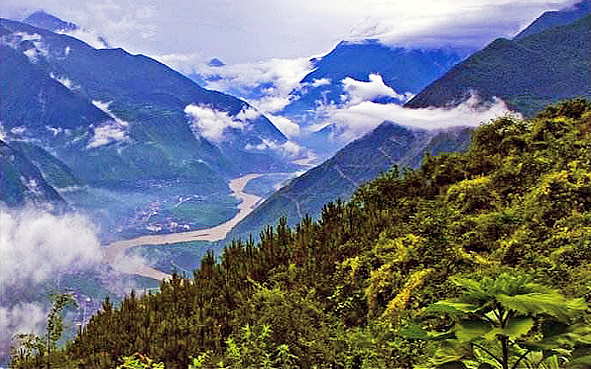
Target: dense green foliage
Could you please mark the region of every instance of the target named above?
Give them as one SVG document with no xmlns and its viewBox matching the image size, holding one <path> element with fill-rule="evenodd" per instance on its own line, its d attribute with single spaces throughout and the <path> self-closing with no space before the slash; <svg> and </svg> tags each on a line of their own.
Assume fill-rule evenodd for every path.
<svg viewBox="0 0 591 369">
<path fill-rule="evenodd" d="M 192 360 L 201 366 L 252 367 L 316 367 L 353 368 L 386 367 L 406 368 L 430 361 L 439 346 L 433 342 L 398 333 L 421 320 L 423 328 L 442 333 L 459 323 L 449 312 L 427 308 L 438 301 L 482 304 L 482 314 L 492 311 L 486 299 L 496 299 L 509 310 L 516 310 L 517 337 L 505 332 L 511 339 L 542 332 L 543 322 L 553 317 L 574 324 L 589 324 L 588 311 L 581 311 L 591 298 L 591 103 L 577 99 L 545 110 L 533 119 L 521 122 L 504 116 L 475 130 L 469 151 L 426 158 L 421 169 L 399 173 L 396 168 L 359 188 L 349 203 L 327 203 L 318 222 L 306 217 L 292 230 L 283 219 L 275 229 L 264 229 L 259 243 L 236 241 L 228 246 L 218 261 L 209 253 L 191 279 L 177 276 L 161 284 L 160 293 L 143 296 L 129 295 L 117 309 L 107 300 L 101 310 L 64 351 L 72 361 L 86 367 L 116 367 L 120 358 L 138 352 L 165 363 L 167 368 L 187 368 Z M 558 307 L 513 300 L 511 296 L 532 293 L 549 294 L 563 302 L 577 301 L 578 316 L 560 315 Z M 470 280 L 479 281 L 485 294 L 471 300 L 456 300 Z M 591 342 L 578 342 L 571 347 L 574 357 L 589 350 Z M 518 290 L 502 287 L 516 278 L 531 289 Z"/>
<path fill-rule="evenodd" d="M 405 337 L 441 341 L 440 347 L 431 360 L 431 366 L 436 367 L 447 365 L 475 367 L 482 364 L 495 368 L 514 369 L 525 366 L 529 368 L 552 364 L 562 367 L 567 363 L 571 364 L 581 360 L 580 356 L 569 363 L 573 349 L 582 344 L 591 343 L 591 327 L 580 324 L 572 324 L 588 307 L 582 298 L 566 298 L 558 291 L 537 283 L 531 282 L 530 278 L 503 273 L 495 278 L 484 277 L 481 281 L 471 279 L 451 278 L 451 280 L 465 291 L 459 298 L 440 301 L 430 306 L 427 310 L 449 314 L 456 318 L 451 329 L 446 332 L 429 332 L 417 327 L 407 327 L 400 332 Z M 591 356 L 585 355 L 584 360 L 590 360 Z"/>
</svg>

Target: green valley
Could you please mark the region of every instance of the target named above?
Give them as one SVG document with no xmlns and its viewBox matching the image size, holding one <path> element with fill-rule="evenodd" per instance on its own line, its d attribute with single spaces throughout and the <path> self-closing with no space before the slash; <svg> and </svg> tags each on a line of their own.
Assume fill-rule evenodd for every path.
<svg viewBox="0 0 591 369">
<path fill-rule="evenodd" d="M 349 202 L 326 203 L 318 222 L 306 217 L 292 229 L 282 219 L 277 227 L 264 229 L 258 244 L 251 240 L 232 242 L 218 260 L 209 252 L 191 278 L 177 276 L 162 282 L 158 293 L 140 296 L 132 292 L 117 309 L 108 300 L 77 337 L 56 355 L 65 364 L 99 368 L 113 367 L 138 352 L 170 368 L 207 367 L 408 368 L 420 365 L 433 368 L 466 367 L 508 368 L 522 365 L 549 365 L 585 367 L 591 350 L 589 313 L 591 274 L 591 103 L 585 100 L 573 100 L 547 108 L 528 121 L 502 117 L 475 130 L 468 151 L 427 157 L 418 170 L 400 172 L 395 168 L 357 189 Z M 494 330 L 495 317 L 486 312 L 502 308 L 499 319 L 511 316 L 510 330 Z M 491 324 L 473 323 L 485 315 Z M 18 363 L 27 368 L 27 360 Z"/>
</svg>

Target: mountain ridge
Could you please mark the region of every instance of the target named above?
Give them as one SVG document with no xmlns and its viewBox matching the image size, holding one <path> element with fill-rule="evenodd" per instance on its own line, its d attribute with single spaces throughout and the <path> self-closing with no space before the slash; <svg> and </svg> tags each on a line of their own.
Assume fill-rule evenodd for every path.
<svg viewBox="0 0 591 369">
<path fill-rule="evenodd" d="M 143 55 L 133 55 L 122 49 L 96 49 L 75 38 L 15 21 L 1 19 L 2 65 L 0 119 L 8 140 L 33 143 L 51 153 L 68 167 L 71 175 L 85 185 L 63 193 L 65 200 L 74 207 L 88 210 L 108 237 L 132 237 L 156 229 L 174 231 L 179 224 L 185 229 L 207 228 L 232 216 L 235 211 L 235 201 L 228 186 L 228 179 L 248 173 L 292 170 L 300 167 L 289 163 L 289 157 L 276 149 L 288 140 L 267 118 L 244 101 L 219 92 L 206 90 L 162 63 Z M 48 163 L 47 168 L 57 170 L 56 176 L 66 178 L 65 171 Z M 192 199 L 176 208 L 179 196 Z M 155 206 L 159 216 L 144 217 L 137 214 L 152 214 Z M 127 202 L 133 193 L 134 200 Z"/>
<path fill-rule="evenodd" d="M 401 169 L 417 168 L 425 155 L 435 155 L 446 152 L 461 151 L 467 149 L 471 128 L 459 127 L 429 131 L 420 129 L 411 129 L 392 122 L 386 121 L 367 134 L 345 146 L 329 159 L 298 177 L 269 197 L 231 231 L 229 238 L 246 237 L 251 234 L 257 239 L 259 230 L 263 230 L 268 225 L 274 226 L 280 217 L 287 217 L 287 224 L 293 226 L 302 220 L 305 215 L 317 220 L 325 204 L 338 199 L 347 201 L 358 187 L 397 165 Z"/>
<path fill-rule="evenodd" d="M 591 16 L 589 15 L 565 26 L 554 27 L 517 40 L 497 39 L 482 50 L 472 55 L 463 62 L 453 67 L 450 71 L 427 87 L 404 106 L 411 108 L 422 108 L 430 106 L 440 107 L 457 105 L 474 93 L 484 100 L 489 101 L 495 96 L 505 100 L 512 109 L 520 111 L 529 116 L 533 114 L 546 104 L 571 97 L 582 96 L 590 96 L 591 74 Z"/>
</svg>

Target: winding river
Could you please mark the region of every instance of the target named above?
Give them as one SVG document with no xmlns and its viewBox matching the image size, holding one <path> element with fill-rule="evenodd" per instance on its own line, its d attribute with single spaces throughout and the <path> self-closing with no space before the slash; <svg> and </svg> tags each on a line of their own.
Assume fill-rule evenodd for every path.
<svg viewBox="0 0 591 369">
<path fill-rule="evenodd" d="M 244 188 L 249 181 L 262 176 L 264 174 L 249 174 L 230 181 L 229 186 L 235 197 L 242 200 L 238 207 L 239 211 L 233 218 L 221 224 L 211 228 L 194 231 L 157 235 L 153 235 L 143 236 L 132 239 L 113 242 L 104 247 L 103 252 L 105 262 L 112 266 L 116 270 L 125 273 L 138 275 L 160 280 L 170 278 L 170 275 L 139 262 L 135 263 L 125 256 L 125 250 L 135 247 L 146 245 L 163 245 L 191 241 L 218 241 L 224 239 L 230 230 L 250 213 L 261 199 L 261 197 L 243 192 Z"/>
</svg>

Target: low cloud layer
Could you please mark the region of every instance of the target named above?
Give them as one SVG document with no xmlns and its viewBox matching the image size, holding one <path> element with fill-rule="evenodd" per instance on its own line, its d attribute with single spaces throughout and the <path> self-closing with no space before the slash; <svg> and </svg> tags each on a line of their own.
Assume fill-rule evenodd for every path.
<svg viewBox="0 0 591 369">
<path fill-rule="evenodd" d="M 128 141 L 129 139 L 128 133 L 129 123 L 120 119 L 113 114 L 109 109 L 110 102 L 93 101 L 93 104 L 98 108 L 109 115 L 113 119 L 102 123 L 97 126 L 93 127 L 93 134 L 86 147 L 90 149 L 116 142 Z"/>
<path fill-rule="evenodd" d="M 417 128 L 430 130 L 447 128 L 455 126 L 478 126 L 500 116 L 512 114 L 505 103 L 499 99 L 495 99 L 493 103 L 482 104 L 478 96 L 472 94 L 471 98 L 456 107 L 450 108 L 433 108 L 411 109 L 395 104 L 379 104 L 369 101 L 365 101 L 358 104 L 349 104 L 342 108 L 326 107 L 322 113 L 328 117 L 326 121 L 337 126 L 339 134 L 335 139 L 344 142 L 350 141 L 370 131 L 386 120 L 412 128 Z"/>
<path fill-rule="evenodd" d="M 94 226 L 85 217 L 75 214 L 68 214 L 61 216 L 56 216 L 38 209 L 31 208 L 26 210 L 10 212 L 3 210 L 0 214 L 1 218 L 0 245 L 2 252 L 2 286 L 8 286 L 28 281 L 35 284 L 53 278 L 57 274 L 73 269 L 83 270 L 94 266 L 102 260 L 100 246 Z"/>
<path fill-rule="evenodd" d="M 252 113 L 241 112 L 243 119 L 235 118 L 231 117 L 227 112 L 221 111 L 205 106 L 190 104 L 185 107 L 184 111 L 188 117 L 191 129 L 195 136 L 201 136 L 213 142 L 218 143 L 224 141 L 226 129 L 231 128 L 242 130 L 246 127 L 247 122 L 244 118 Z"/>
<path fill-rule="evenodd" d="M 353 105 L 358 104 L 364 101 L 371 101 L 379 97 L 387 97 L 396 99 L 403 103 L 404 103 L 414 96 L 410 93 L 400 94 L 385 84 L 382 77 L 378 74 L 369 74 L 369 82 L 359 81 L 349 77 L 345 78 L 342 82 L 344 89 L 348 96 L 344 96 L 344 100 Z"/>
<path fill-rule="evenodd" d="M 119 272 L 108 268 L 103 262 L 103 252 L 97 234 L 97 229 L 89 219 L 78 213 L 70 213 L 55 215 L 42 208 L 30 206 L 20 210 L 6 209 L 3 205 L 0 210 L 0 357 L 7 357 L 10 352 L 11 338 L 17 333 L 26 333 L 43 334 L 44 326 L 49 308 L 36 293 L 44 293 L 47 285 L 54 285 L 63 292 L 69 286 L 65 284 L 69 275 L 91 271 L 98 277 L 97 284 L 101 283 L 109 291 L 119 294 L 128 292 L 135 286 L 124 280 Z M 123 261 L 116 266 L 122 270 L 130 270 L 129 265 L 146 265 L 145 260 L 136 257 L 129 263 Z"/>
<path fill-rule="evenodd" d="M 274 141 L 263 139 L 261 144 L 255 145 L 247 145 L 244 149 L 251 151 L 262 151 L 271 150 L 279 154 L 288 159 L 298 159 L 305 158 L 312 154 L 308 152 L 305 148 L 292 141 L 287 141 L 283 143 L 278 143 Z"/>
<path fill-rule="evenodd" d="M 89 220 L 78 214 L 53 215 L 41 209 L 31 207 L 23 210 L 12 210 L 0 209 L 0 264 L 1 272 L 0 287 L 3 295 L 0 301 L 0 317 L 1 324 L 0 357 L 8 354 L 11 336 L 18 333 L 40 333 L 47 313 L 47 307 L 36 301 L 21 301 L 18 292 L 24 288 L 31 289 L 48 280 L 55 280 L 65 273 L 95 269 L 102 261 L 102 254 L 99 241 L 96 235 L 96 230 Z M 16 295 L 5 295 L 6 291 L 10 291 Z"/>
</svg>

